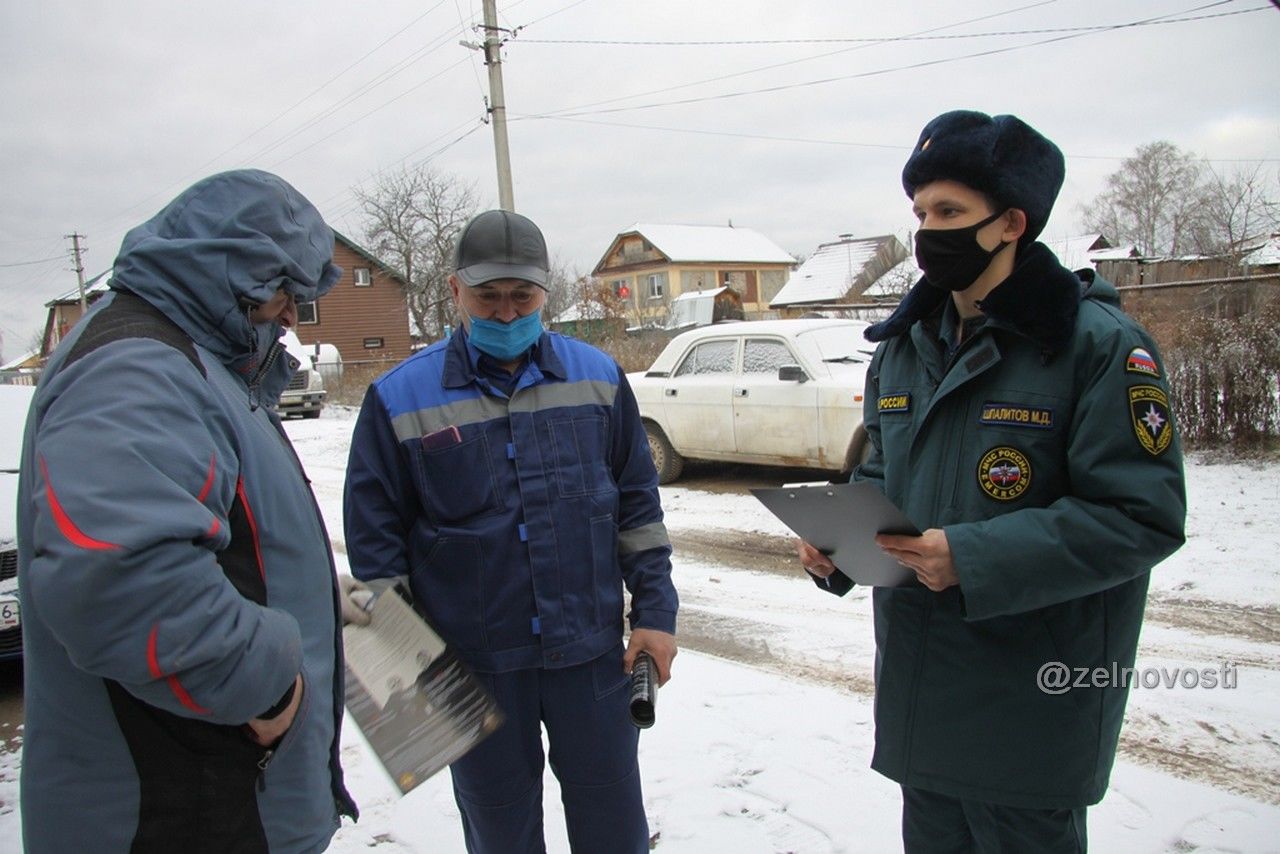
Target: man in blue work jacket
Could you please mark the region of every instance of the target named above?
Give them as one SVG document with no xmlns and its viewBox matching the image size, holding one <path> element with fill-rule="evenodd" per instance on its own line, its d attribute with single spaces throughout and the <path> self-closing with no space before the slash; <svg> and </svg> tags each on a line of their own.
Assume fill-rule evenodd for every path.
<svg viewBox="0 0 1280 854">
<path fill-rule="evenodd" d="M 641 651 L 651 654 L 663 683 L 670 677 L 677 605 L 654 467 L 634 397 L 623 372 L 609 356 L 579 341 L 542 330 L 540 312 L 546 300 L 549 264 L 544 237 L 533 221 L 514 213 L 492 209 L 470 220 L 459 237 L 450 287 L 462 328 L 378 378 L 367 392 L 352 438 L 344 505 L 347 551 L 353 574 L 363 580 L 407 576 L 416 601 L 492 691 L 507 720 L 501 729 L 450 768 L 468 851 L 495 854 L 543 852 L 541 724 L 546 726 L 552 769 L 560 782 L 571 848 L 576 852 L 644 852 L 649 846 L 637 761 L 638 731 L 628 719 L 627 673 Z M 629 644 L 623 650 L 624 583 L 631 596 Z"/>
</svg>

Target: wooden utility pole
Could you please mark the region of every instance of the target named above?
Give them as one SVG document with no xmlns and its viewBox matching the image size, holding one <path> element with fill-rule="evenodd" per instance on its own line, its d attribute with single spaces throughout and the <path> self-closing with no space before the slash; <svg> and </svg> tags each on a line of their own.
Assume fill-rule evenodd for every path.
<svg viewBox="0 0 1280 854">
<path fill-rule="evenodd" d="M 483 47 L 486 65 L 488 69 L 490 94 L 488 111 L 491 117 L 493 127 L 500 207 L 505 210 L 514 211 L 512 181 L 500 52 L 502 42 L 497 20 L 496 0 L 483 0 L 483 10 L 485 35 Z"/>
<path fill-rule="evenodd" d="M 73 241 L 73 251 L 75 263 L 75 270 L 77 274 L 79 287 L 79 301 L 82 318 L 87 311 L 87 304 L 85 288 L 84 270 L 82 260 L 82 249 L 79 241 L 85 236 L 77 233 L 64 236 Z"/>
</svg>

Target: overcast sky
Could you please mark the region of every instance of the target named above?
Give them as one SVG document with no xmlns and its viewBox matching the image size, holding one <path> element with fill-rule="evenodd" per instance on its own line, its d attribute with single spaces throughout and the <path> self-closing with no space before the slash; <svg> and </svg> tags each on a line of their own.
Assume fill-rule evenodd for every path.
<svg viewBox="0 0 1280 854">
<path fill-rule="evenodd" d="M 904 0 L 890 3 L 842 0 L 498 0 L 500 23 L 517 32 L 503 51 L 516 209 L 534 218 L 567 266 L 589 273 L 616 233 L 639 221 L 753 227 L 797 255 L 839 235 L 905 234 L 912 222 L 899 182 L 900 167 L 924 122 L 954 107 L 1016 113 L 1058 143 L 1067 155 L 1067 181 L 1044 238 L 1079 233 L 1079 208 L 1137 146 L 1161 138 L 1214 161 L 1217 169 L 1280 168 L 1280 11 L 1268 0 Z M 86 234 L 85 276 L 108 269 L 124 234 L 201 176 L 246 165 L 278 172 L 309 197 L 336 228 L 357 239 L 362 229 L 350 188 L 424 159 L 474 185 L 486 207 L 498 204 L 491 128 L 481 124 L 487 80 L 480 56 L 458 42 L 480 40 L 481 0 L 381 0 L 364 3 L 228 0 L 218 2 L 10 0 L 0 5 L 0 332 L 5 360 L 23 353 L 43 323 L 45 302 L 77 286 L 66 234 Z"/>
</svg>

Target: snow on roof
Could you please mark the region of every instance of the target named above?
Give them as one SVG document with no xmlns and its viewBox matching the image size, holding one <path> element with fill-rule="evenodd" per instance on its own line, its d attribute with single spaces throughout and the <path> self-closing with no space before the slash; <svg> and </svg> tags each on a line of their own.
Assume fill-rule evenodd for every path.
<svg viewBox="0 0 1280 854">
<path fill-rule="evenodd" d="M 112 269 L 108 269 L 85 281 L 84 291 L 86 296 L 107 291 Z M 80 289 L 77 284 L 77 287 L 47 302 L 46 307 L 61 303 L 76 302 L 80 299 Z"/>
<path fill-rule="evenodd" d="M 0 371 L 8 371 L 20 369 L 23 364 L 32 359 L 39 354 L 39 349 L 33 349 L 3 364 L 0 364 Z"/>
<path fill-rule="evenodd" d="M 587 320 L 604 319 L 606 315 L 604 306 L 597 302 L 580 303 L 571 305 L 552 319 L 549 323 L 556 324 Z"/>
<path fill-rule="evenodd" d="M 1241 259 L 1241 264 L 1253 266 L 1258 265 L 1275 265 L 1280 264 L 1280 232 L 1272 234 L 1260 245 Z"/>
<path fill-rule="evenodd" d="M 711 299 L 727 290 L 727 287 L 722 286 L 712 289 L 687 291 L 675 297 L 672 302 L 690 301 L 698 299 Z"/>
<path fill-rule="evenodd" d="M 922 278 L 923 272 L 919 267 L 914 257 L 908 257 L 893 267 L 869 286 L 863 293 L 862 297 L 901 297 L 915 284 Z"/>
<path fill-rule="evenodd" d="M 885 237 L 846 239 L 820 245 L 815 253 L 798 268 L 770 302 L 771 306 L 791 305 L 815 302 L 828 302 L 845 298 L 869 262 L 876 258 L 878 249 Z"/>
<path fill-rule="evenodd" d="M 637 223 L 619 234 L 638 233 L 646 239 L 659 251 L 673 262 L 714 262 L 795 264 L 795 258 L 760 233 L 748 228 L 725 226 L 704 226 Z"/>
</svg>

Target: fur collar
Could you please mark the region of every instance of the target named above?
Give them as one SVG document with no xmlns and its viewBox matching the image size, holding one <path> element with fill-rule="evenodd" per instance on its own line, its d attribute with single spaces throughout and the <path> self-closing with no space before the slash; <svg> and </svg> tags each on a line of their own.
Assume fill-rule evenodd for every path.
<svg viewBox="0 0 1280 854">
<path fill-rule="evenodd" d="M 1021 251 L 1012 274 L 977 305 L 990 318 L 1007 326 L 1038 343 L 1045 350 L 1056 352 L 1071 338 L 1084 287 L 1076 274 L 1065 268 L 1047 247 L 1034 242 Z M 864 336 L 874 343 L 904 334 L 915 323 L 936 313 L 949 296 L 949 292 L 931 286 L 922 278 L 908 293 L 890 317 L 868 328 Z"/>
</svg>

